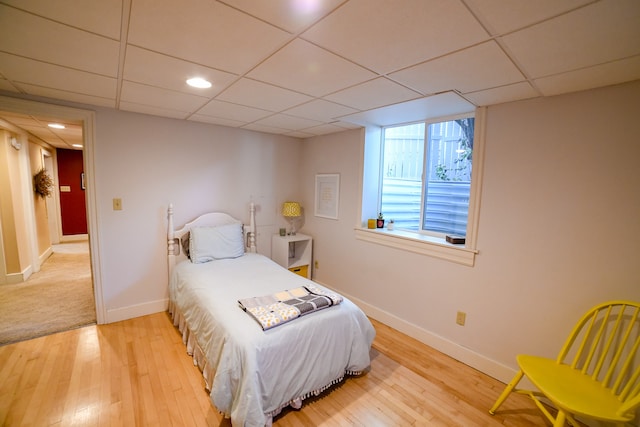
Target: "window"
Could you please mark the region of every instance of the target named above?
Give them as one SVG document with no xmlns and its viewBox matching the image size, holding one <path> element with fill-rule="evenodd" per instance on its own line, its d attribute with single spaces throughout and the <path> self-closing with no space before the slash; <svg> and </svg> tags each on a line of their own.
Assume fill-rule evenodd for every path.
<svg viewBox="0 0 640 427">
<path fill-rule="evenodd" d="M 382 176 L 380 212 L 388 219 L 393 219 L 397 228 L 426 232 L 443 235 L 450 234 L 466 236 L 472 166 L 474 117 L 466 117 L 460 119 L 431 123 L 418 123 L 385 128 L 383 133 Z"/>
<path fill-rule="evenodd" d="M 362 225 L 356 229 L 356 238 L 449 260 L 471 266 L 475 263 L 477 226 L 482 172 L 482 146 L 485 108 L 478 108 L 475 115 L 469 114 L 406 124 L 367 129 L 365 136 L 363 178 Z M 386 221 L 394 219 L 394 230 L 381 229 L 367 230 L 367 219 L 376 217 L 378 212 L 382 212 Z M 451 245 L 445 239 L 446 235 L 466 236 L 465 244 Z"/>
</svg>

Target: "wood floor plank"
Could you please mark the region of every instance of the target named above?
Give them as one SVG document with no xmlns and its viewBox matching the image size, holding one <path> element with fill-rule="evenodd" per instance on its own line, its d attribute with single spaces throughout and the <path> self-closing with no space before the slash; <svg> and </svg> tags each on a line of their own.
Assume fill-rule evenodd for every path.
<svg viewBox="0 0 640 427">
<path fill-rule="evenodd" d="M 46 426 L 196 426 L 232 427 L 211 404 L 201 374 L 186 351 L 181 336 L 165 312 L 108 325 L 92 326 L 0 347 L 0 425 L 15 426 L 31 425 Z M 540 426 L 549 425 L 531 401 L 523 396 L 512 395 L 495 416 L 488 415 L 488 409 L 503 388 L 503 384 L 408 337 L 376 321 L 371 321 L 378 332 L 371 351 L 372 363 L 369 372 L 357 377 L 349 377 L 320 396 L 307 399 L 300 410 L 286 409 L 274 419 L 274 427 L 320 426 L 325 427 L 466 426 Z"/>
<path fill-rule="evenodd" d="M 56 368 L 58 361 L 62 342 L 54 336 L 45 338 L 46 345 L 49 350 L 44 357 L 44 363 L 43 363 L 39 380 L 32 394 L 34 398 L 29 402 L 29 406 L 41 409 L 38 411 L 28 411 L 23 419 L 24 424 L 38 425 L 49 424 L 50 413 L 52 415 L 57 405 L 56 400 L 48 393 L 50 384 L 56 380 Z"/>
</svg>

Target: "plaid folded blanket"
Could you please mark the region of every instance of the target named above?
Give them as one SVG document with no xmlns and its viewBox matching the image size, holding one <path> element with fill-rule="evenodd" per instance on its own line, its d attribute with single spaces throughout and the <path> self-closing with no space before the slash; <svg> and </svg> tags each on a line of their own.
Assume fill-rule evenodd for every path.
<svg viewBox="0 0 640 427">
<path fill-rule="evenodd" d="M 257 297 L 242 299 L 238 301 L 241 308 L 255 319 L 259 323 L 264 331 L 283 324 L 295 319 L 301 316 L 330 306 L 339 304 L 343 299 L 341 295 L 311 285 L 283 291 L 274 294 Z"/>
</svg>

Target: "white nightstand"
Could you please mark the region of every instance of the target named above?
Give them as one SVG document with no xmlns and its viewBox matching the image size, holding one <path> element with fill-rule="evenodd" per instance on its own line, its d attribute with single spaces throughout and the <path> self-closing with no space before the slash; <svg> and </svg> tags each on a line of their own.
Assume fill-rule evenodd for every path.
<svg viewBox="0 0 640 427">
<path fill-rule="evenodd" d="M 271 258 L 277 263 L 293 272 L 311 280 L 312 244 L 312 237 L 298 233 L 295 235 L 288 235 L 284 236 L 276 235 L 272 235 L 272 247 Z"/>
</svg>

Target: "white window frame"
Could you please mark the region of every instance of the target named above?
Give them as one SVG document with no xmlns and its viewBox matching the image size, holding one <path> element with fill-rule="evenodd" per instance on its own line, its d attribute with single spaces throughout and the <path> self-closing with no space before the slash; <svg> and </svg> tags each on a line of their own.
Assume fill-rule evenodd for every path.
<svg viewBox="0 0 640 427">
<path fill-rule="evenodd" d="M 362 185 L 363 193 L 360 212 L 360 223 L 355 229 L 355 235 L 357 239 L 390 247 L 450 261 L 468 266 L 474 266 L 476 256 L 479 252 L 477 248 L 477 240 L 484 160 L 486 117 L 486 107 L 482 107 L 475 110 L 475 125 L 473 163 L 468 216 L 466 241 L 464 245 L 449 244 L 443 236 L 435 236 L 422 232 L 405 230 L 367 229 L 367 219 L 376 217 L 379 204 L 379 191 L 375 195 L 371 188 L 379 188 L 381 183 L 380 166 L 382 128 L 368 129 L 365 133 L 365 143 L 363 157 Z M 436 121 L 446 121 L 452 119 L 444 117 Z"/>
</svg>

